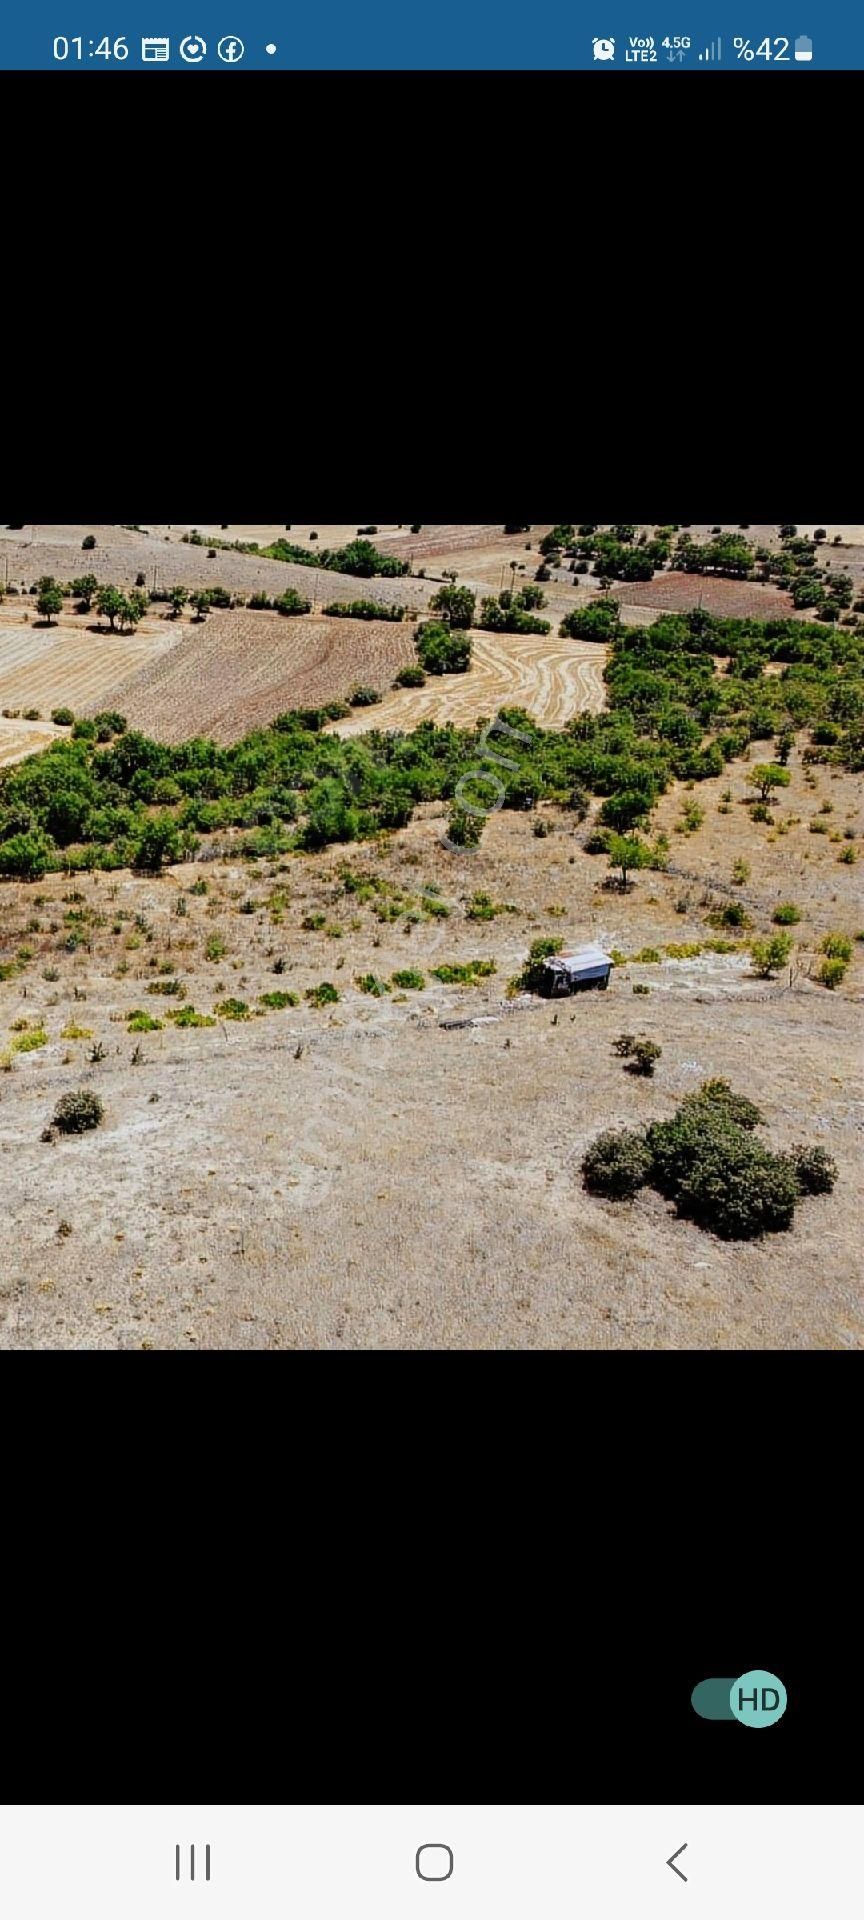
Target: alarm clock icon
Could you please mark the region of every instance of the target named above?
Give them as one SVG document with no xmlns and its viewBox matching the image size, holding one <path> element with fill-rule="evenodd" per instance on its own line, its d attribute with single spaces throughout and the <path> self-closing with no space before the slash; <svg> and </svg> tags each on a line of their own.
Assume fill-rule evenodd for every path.
<svg viewBox="0 0 864 1920">
<path fill-rule="evenodd" d="M 614 39 L 606 39 L 593 37 L 594 60 L 614 60 Z"/>
</svg>

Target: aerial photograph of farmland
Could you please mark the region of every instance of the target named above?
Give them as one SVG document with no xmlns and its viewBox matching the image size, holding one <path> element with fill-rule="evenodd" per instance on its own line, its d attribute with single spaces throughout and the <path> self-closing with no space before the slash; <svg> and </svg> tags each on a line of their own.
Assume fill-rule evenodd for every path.
<svg viewBox="0 0 864 1920">
<path fill-rule="evenodd" d="M 862 1004 L 864 1000 L 864 526 L 552 525 L 0 526 L 0 1350 L 249 1350 L 860 1349 L 864 1346 Z"/>
</svg>

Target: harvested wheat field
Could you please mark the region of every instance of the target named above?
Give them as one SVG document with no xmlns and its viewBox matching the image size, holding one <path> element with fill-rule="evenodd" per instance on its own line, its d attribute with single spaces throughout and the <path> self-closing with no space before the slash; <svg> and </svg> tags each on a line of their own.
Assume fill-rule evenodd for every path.
<svg viewBox="0 0 864 1920">
<path fill-rule="evenodd" d="M 199 627 L 193 626 L 180 645 L 119 687 L 115 696 L 130 724 L 162 742 L 175 743 L 196 733 L 230 744 L 290 707 L 313 707 L 346 697 L 358 682 L 382 690 L 390 687 L 398 669 L 416 659 L 411 623 L 359 621 L 312 616 L 289 618 L 265 612 L 215 612 Z"/>
<path fill-rule="evenodd" d="M 69 706 L 76 714 L 113 704 L 115 691 L 145 664 L 164 655 L 183 638 L 184 627 L 148 615 L 134 634 L 110 633 L 106 624 L 99 628 L 95 612 L 80 616 L 65 614 L 50 628 L 31 617 L 29 622 L 4 609 L 0 626 L 0 707 L 28 706 L 38 708 L 46 718 L 54 707 Z"/>
<path fill-rule="evenodd" d="M 0 1347 L 7 1349 L 864 1349 L 864 1278 L 861 1260 L 864 946 L 857 944 L 845 982 L 833 993 L 815 983 L 819 943 L 829 928 L 854 935 L 864 919 L 856 869 L 837 864 L 837 846 L 807 830 L 829 797 L 836 819 L 863 828 L 860 781 L 818 768 L 813 787 L 793 754 L 781 850 L 746 814 L 747 764 L 699 787 L 706 818 L 697 833 L 676 834 L 683 789 L 663 797 L 673 869 L 641 872 L 627 896 L 603 888 L 606 863 L 582 849 L 590 825 L 545 804 L 538 816 L 503 812 L 490 818 L 476 853 L 445 849 L 446 810 L 427 804 L 406 831 L 369 843 L 251 864 L 224 857 L 173 868 L 159 880 L 105 873 L 0 888 L 4 951 L 30 950 L 27 967 L 0 983 L 0 1049 L 36 1034 L 33 1051 L 6 1052 L 0 1080 Z M 699 1231 L 650 1190 L 619 1206 L 584 1193 L 578 1168 L 585 1148 L 601 1129 L 667 1116 L 686 1092 L 720 1075 L 760 1104 L 771 1142 L 784 1151 L 801 1139 L 827 1147 L 840 1169 L 834 1194 L 801 1201 L 791 1231 L 742 1244 Z M 552 932 L 620 952 L 608 991 L 557 1004 L 505 995 L 531 940 Z M 777 898 L 795 898 L 801 910 L 792 975 L 756 980 L 742 936 L 708 949 L 707 911 L 734 896 L 743 899 L 755 932 L 770 931 Z M 79 1086 L 98 1091 L 106 1113 L 98 1133 L 46 1143 L 39 1138 L 60 1094 Z M 623 1029 L 646 1035 L 663 1048 L 654 1080 L 630 1076 L 611 1046 Z M 438 983 L 433 968 L 480 958 L 497 970 L 469 988 Z M 182 999 L 216 1024 L 184 1032 L 168 1016 Z M 339 1002 L 317 1009 L 305 997 L 322 980 L 336 984 Z M 470 918 L 476 892 L 507 908 L 488 921 Z M 730 861 L 745 851 L 752 869 L 745 886 L 730 886 Z M 392 974 L 415 968 L 426 984 L 400 993 Z M 260 999 L 277 988 L 298 997 L 277 1011 Z M 128 1031 L 135 1008 L 153 1017 L 152 1031 Z M 391 985 L 377 999 L 360 985 L 366 975 Z M 732 814 L 718 813 L 726 781 L 733 787 Z M 70 923 L 85 931 L 72 952 L 65 937 Z M 398 897 L 403 912 L 393 920 L 380 905 Z M 377 884 L 347 891 L 345 873 Z"/>
<path fill-rule="evenodd" d="M 474 632 L 471 670 L 466 674 L 430 676 L 422 689 L 393 690 L 377 707 L 362 709 L 334 725 L 332 730 L 346 737 L 374 728 L 408 730 L 424 721 L 470 727 L 479 718 L 492 718 L 502 708 L 521 706 L 543 727 L 561 728 L 580 711 L 600 711 L 606 699 L 603 678 L 606 650 L 601 644 L 544 636 L 520 636 Z"/>
</svg>

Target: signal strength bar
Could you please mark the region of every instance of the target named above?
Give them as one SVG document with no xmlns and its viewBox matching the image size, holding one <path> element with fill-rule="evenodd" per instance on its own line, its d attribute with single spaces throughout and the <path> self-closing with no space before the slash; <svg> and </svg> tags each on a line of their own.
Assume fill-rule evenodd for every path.
<svg viewBox="0 0 864 1920">
<path fill-rule="evenodd" d="M 707 62 L 720 61 L 722 57 L 722 40 L 718 37 L 717 41 L 712 41 L 702 54 L 697 55 L 700 62 Z"/>
</svg>

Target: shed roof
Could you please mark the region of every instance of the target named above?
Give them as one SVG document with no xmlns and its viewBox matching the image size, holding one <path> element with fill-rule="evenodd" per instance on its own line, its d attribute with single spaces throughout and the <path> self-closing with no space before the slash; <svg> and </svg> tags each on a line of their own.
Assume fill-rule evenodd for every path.
<svg viewBox="0 0 864 1920">
<path fill-rule="evenodd" d="M 576 948 L 566 948 L 556 957 L 569 964 L 574 963 L 595 965 L 596 964 L 612 964 L 609 954 L 596 944 L 590 944 L 585 946 Z"/>
</svg>

